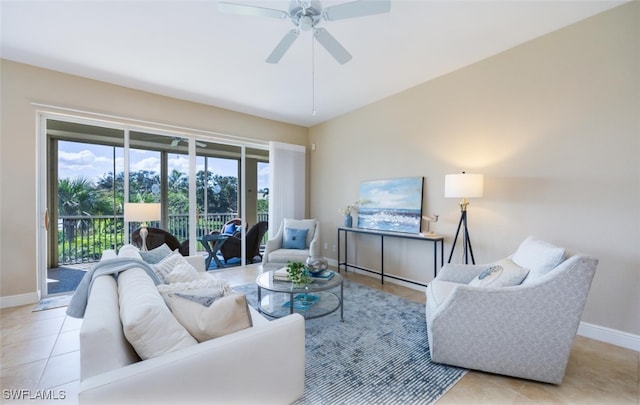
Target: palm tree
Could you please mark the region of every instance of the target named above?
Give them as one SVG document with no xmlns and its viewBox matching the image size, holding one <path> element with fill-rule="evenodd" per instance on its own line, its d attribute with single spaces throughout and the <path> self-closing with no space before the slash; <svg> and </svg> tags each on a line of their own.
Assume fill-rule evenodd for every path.
<svg viewBox="0 0 640 405">
<path fill-rule="evenodd" d="M 86 221 L 79 219 L 64 218 L 66 216 L 82 216 L 101 215 L 112 211 L 111 203 L 104 198 L 102 193 L 98 190 L 90 179 L 83 177 L 72 178 L 74 179 L 65 178 L 58 181 L 58 216 L 63 217 L 63 226 L 65 229 L 65 235 L 69 235 L 69 239 L 75 238 L 76 230 L 81 227 L 90 225 L 90 221 Z"/>
</svg>

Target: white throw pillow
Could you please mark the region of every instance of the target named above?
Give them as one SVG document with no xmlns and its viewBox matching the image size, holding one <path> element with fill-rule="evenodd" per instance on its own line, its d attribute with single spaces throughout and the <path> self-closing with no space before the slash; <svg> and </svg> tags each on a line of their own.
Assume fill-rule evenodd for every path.
<svg viewBox="0 0 640 405">
<path fill-rule="evenodd" d="M 312 219 L 306 219 L 302 220 L 290 219 L 284 218 L 284 224 L 283 233 L 284 229 L 291 228 L 300 230 L 301 229 L 308 229 L 306 237 L 306 243 L 305 248 L 308 248 L 315 234 L 316 220 Z"/>
<path fill-rule="evenodd" d="M 169 304 L 176 319 L 188 330 L 191 335 L 201 342 L 223 336 L 252 326 L 252 320 L 245 295 L 235 294 L 224 296 L 189 295 L 180 293 L 168 295 Z"/>
<path fill-rule="evenodd" d="M 162 354 L 182 349 L 198 343 L 176 319 L 166 305 L 149 275 L 143 269 L 133 268 L 120 273 L 118 277 L 118 287 L 120 315 L 125 336 L 140 358 L 144 360 L 162 355 Z"/>
<path fill-rule="evenodd" d="M 531 269 L 528 277 L 528 281 L 536 279 L 548 273 L 561 263 L 564 257 L 565 249 L 561 248 L 540 240 L 534 238 L 530 236 L 521 243 L 518 249 L 514 254 L 511 259 L 515 264 L 521 267 Z"/>
</svg>

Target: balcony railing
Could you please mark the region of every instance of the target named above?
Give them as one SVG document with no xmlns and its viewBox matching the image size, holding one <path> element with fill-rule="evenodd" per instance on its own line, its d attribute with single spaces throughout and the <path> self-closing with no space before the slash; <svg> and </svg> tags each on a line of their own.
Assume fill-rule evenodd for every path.
<svg viewBox="0 0 640 405">
<path fill-rule="evenodd" d="M 123 215 L 111 216 L 60 216 L 58 220 L 58 263 L 53 265 L 65 265 L 98 262 L 104 249 L 117 249 L 125 243 L 124 220 Z M 214 230 L 220 230 L 227 221 L 236 217 L 236 213 L 216 213 L 198 217 L 197 236 L 200 237 Z M 189 215 L 169 215 L 167 230 L 181 241 L 188 239 L 188 233 Z M 258 221 L 268 221 L 268 213 L 258 213 Z M 130 224 L 129 235 L 138 225 Z M 159 226 L 159 222 L 153 222 L 148 225 L 155 227 Z M 261 243 L 266 243 L 268 237 L 266 233 Z"/>
</svg>

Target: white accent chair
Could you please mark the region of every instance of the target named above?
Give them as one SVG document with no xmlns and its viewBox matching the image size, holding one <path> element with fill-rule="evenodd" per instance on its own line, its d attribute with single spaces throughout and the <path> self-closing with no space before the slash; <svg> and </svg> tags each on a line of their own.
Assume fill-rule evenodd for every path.
<svg viewBox="0 0 640 405">
<path fill-rule="evenodd" d="M 434 362 L 555 384 L 562 382 L 570 353 L 599 259 L 585 255 L 569 252 L 529 236 L 512 256 L 487 265 L 446 264 L 427 288 L 426 321 L 431 358 Z"/>
<path fill-rule="evenodd" d="M 320 225 L 318 220 L 312 219 L 297 220 L 284 218 L 283 222 L 275 236 L 267 242 L 263 256 L 262 262 L 264 271 L 273 270 L 286 266 L 288 261 L 299 262 L 303 262 L 310 256 L 320 256 Z M 306 241 L 303 249 L 291 249 L 283 247 L 284 235 L 286 229 L 307 229 Z"/>
</svg>

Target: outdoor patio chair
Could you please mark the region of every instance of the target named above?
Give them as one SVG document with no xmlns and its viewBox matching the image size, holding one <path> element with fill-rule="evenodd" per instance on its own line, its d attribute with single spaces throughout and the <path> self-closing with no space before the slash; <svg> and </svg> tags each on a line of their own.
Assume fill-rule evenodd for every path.
<svg viewBox="0 0 640 405">
<path fill-rule="evenodd" d="M 185 240 L 184 242 L 180 243 L 176 237 L 167 231 L 157 228 L 147 227 L 148 233 L 146 240 L 147 249 L 151 250 L 165 244 L 173 251 L 177 250 L 184 256 L 189 256 L 189 241 Z M 140 227 L 131 234 L 132 243 L 139 248 L 142 246 L 142 240 L 140 236 Z"/>
<path fill-rule="evenodd" d="M 254 259 L 259 256 L 262 261 L 262 256 L 260 253 L 260 243 L 268 228 L 268 222 L 262 221 L 252 226 L 246 234 L 246 251 L 247 261 L 250 263 L 254 263 Z M 225 241 L 220 250 L 226 264 L 229 259 L 237 257 L 241 257 L 241 242 L 242 235 L 237 231 L 234 236 L 230 237 Z"/>
</svg>

